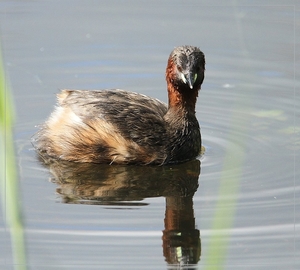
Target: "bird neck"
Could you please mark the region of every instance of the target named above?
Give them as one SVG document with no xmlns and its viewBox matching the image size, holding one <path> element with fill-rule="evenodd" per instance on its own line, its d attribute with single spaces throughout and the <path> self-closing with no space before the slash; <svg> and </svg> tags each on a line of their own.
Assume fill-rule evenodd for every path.
<svg viewBox="0 0 300 270">
<path fill-rule="evenodd" d="M 176 112 L 188 113 L 195 114 L 195 108 L 198 95 L 198 90 L 191 89 L 187 86 L 186 85 L 186 89 L 181 89 L 183 88 L 182 84 L 180 88 L 180 86 L 175 85 L 170 82 L 168 82 L 168 97 L 169 101 L 168 108 L 170 110 Z"/>
</svg>

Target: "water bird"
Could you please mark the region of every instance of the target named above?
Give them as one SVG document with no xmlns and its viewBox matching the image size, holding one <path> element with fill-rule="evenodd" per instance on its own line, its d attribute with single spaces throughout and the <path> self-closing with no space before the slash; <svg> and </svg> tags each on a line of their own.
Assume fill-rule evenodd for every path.
<svg viewBox="0 0 300 270">
<path fill-rule="evenodd" d="M 204 80 L 205 64 L 205 57 L 202 51 L 196 46 L 178 46 L 172 51 L 168 59 L 166 70 L 166 77 L 168 96 L 168 105 L 156 99 L 141 94 L 118 89 L 110 90 L 72 90 L 64 89 L 57 95 L 58 105 L 45 123 L 33 137 L 32 142 L 39 154 L 63 160 L 78 162 L 88 162 L 92 163 L 158 165 L 183 162 L 194 159 L 200 154 L 201 146 L 201 138 L 200 127 L 195 114 L 195 109 L 198 93 Z"/>
</svg>

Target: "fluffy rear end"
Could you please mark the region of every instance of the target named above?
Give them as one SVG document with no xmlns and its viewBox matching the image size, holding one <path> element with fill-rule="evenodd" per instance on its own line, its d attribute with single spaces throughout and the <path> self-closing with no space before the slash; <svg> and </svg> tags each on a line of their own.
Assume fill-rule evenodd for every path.
<svg viewBox="0 0 300 270">
<path fill-rule="evenodd" d="M 123 137 L 115 126 L 101 118 L 94 120 L 84 121 L 68 107 L 57 107 L 48 120 L 42 128 L 33 139 L 33 145 L 37 148 L 41 155 L 47 155 L 52 157 L 70 161 L 81 162 L 106 163 L 111 163 L 126 164 L 130 163 L 151 164 L 149 163 L 161 164 L 165 161 L 165 157 L 160 157 L 154 152 L 150 152 L 136 143 Z"/>
</svg>

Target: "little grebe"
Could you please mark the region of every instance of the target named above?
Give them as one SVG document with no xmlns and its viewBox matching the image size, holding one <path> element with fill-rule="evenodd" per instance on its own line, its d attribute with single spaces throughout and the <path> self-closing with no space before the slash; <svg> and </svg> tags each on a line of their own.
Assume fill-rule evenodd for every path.
<svg viewBox="0 0 300 270">
<path fill-rule="evenodd" d="M 169 56 L 166 72 L 166 77 L 169 101 L 168 106 L 160 101 L 141 94 L 119 90 L 98 90 L 94 91 L 78 90 L 63 90 L 58 95 L 58 106 L 47 121 L 33 139 L 33 144 L 40 154 L 64 160 L 79 162 L 131 164 L 162 164 L 182 162 L 196 158 L 200 154 L 201 146 L 201 139 L 200 128 L 195 115 L 195 108 L 197 96 L 204 78 L 205 64 L 205 57 L 199 48 L 191 46 L 181 46 L 174 49 Z"/>
</svg>

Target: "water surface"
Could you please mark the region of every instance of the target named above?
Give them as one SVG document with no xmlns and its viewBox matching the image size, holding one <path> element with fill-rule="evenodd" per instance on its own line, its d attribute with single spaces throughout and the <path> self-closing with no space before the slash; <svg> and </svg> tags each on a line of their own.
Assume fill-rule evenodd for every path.
<svg viewBox="0 0 300 270">
<path fill-rule="evenodd" d="M 13 91 L 16 110 L 15 141 L 20 182 L 30 269 L 169 269 L 180 269 L 178 265 L 190 265 L 188 269 L 209 269 L 214 265 L 223 269 L 299 269 L 299 200 L 300 190 L 299 155 L 300 151 L 299 64 L 295 48 L 298 11 L 293 1 L 266 1 L 265 5 L 251 1 L 232 1 L 225 5 L 219 1 L 163 1 L 140 2 L 132 1 L 67 1 L 1 1 L 0 6 L 1 38 L 6 69 Z M 54 108 L 56 94 L 60 88 L 87 89 L 120 88 L 145 94 L 167 101 L 164 76 L 167 58 L 173 47 L 184 44 L 199 46 L 207 56 L 206 76 L 197 105 L 197 114 L 206 151 L 200 160 L 185 164 L 155 168 L 103 166 L 86 167 L 48 161 L 46 167 L 38 160 L 29 139 Z M 9 235 L 1 221 L 0 269 L 13 269 Z"/>
</svg>

